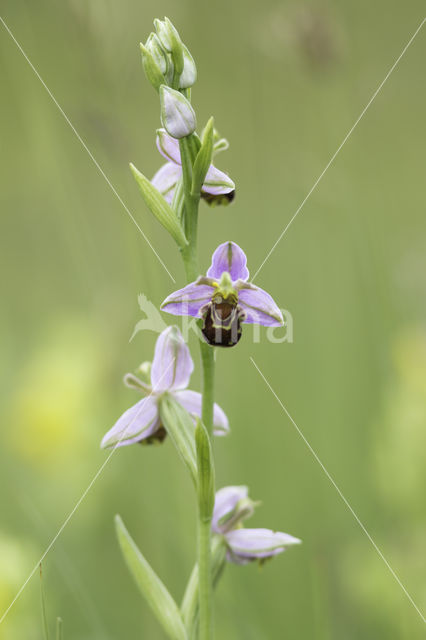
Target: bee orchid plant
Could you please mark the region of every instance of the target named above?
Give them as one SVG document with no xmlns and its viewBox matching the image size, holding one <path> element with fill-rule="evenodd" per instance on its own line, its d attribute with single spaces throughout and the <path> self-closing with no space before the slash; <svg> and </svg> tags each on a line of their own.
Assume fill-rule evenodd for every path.
<svg viewBox="0 0 426 640">
<path fill-rule="evenodd" d="M 177 327 L 169 326 L 158 338 L 152 363 L 142 363 L 138 375 L 126 374 L 124 383 L 144 396 L 121 416 L 102 440 L 102 447 L 115 448 L 138 443 L 161 442 L 168 436 L 188 469 L 194 484 L 198 508 L 197 558 L 180 606 L 176 602 L 136 545 L 120 517 L 116 517 L 117 537 L 127 565 L 137 584 L 169 638 L 173 640 L 212 640 L 214 633 L 212 610 L 213 590 L 227 562 L 242 565 L 254 561 L 263 562 L 301 541 L 288 534 L 265 529 L 250 529 L 242 526 L 243 521 L 254 513 L 255 504 L 248 496 L 248 489 L 244 486 L 226 487 L 215 493 L 215 475 L 211 439 L 212 435 L 226 435 L 229 430 L 228 420 L 223 410 L 214 401 L 214 353 L 216 347 L 234 347 L 240 339 L 244 322 L 268 326 L 283 325 L 282 314 L 270 294 L 249 282 L 246 254 L 235 242 L 225 241 L 213 252 L 211 265 L 205 276 L 200 274 L 197 257 L 197 228 L 198 212 L 201 198 L 211 205 L 229 204 L 235 196 L 235 185 L 231 178 L 212 163 L 214 155 L 228 147 L 228 142 L 219 136 L 210 117 L 201 134 L 197 134 L 196 114 L 191 102 L 191 90 L 197 78 L 195 62 L 171 21 L 154 20 L 155 30 L 141 46 L 142 62 L 146 77 L 159 95 L 161 128 L 157 132 L 157 147 L 166 161 L 150 181 L 132 164 L 131 169 L 147 206 L 176 242 L 182 257 L 186 275 L 186 286 L 170 294 L 162 304 L 162 309 L 169 314 L 195 316 L 200 327 L 199 342 L 203 375 L 203 393 L 187 389 L 194 366 L 189 349 Z"/>
</svg>

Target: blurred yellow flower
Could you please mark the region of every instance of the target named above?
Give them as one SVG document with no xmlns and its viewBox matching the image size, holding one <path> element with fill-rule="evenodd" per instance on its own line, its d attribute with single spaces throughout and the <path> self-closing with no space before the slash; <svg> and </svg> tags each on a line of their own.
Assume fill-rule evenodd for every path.
<svg viewBox="0 0 426 640">
<path fill-rule="evenodd" d="M 85 440 L 96 440 L 97 434 L 90 431 L 90 415 L 93 415 L 92 400 L 98 380 L 98 372 L 102 361 L 95 346 L 94 335 L 88 326 L 74 322 L 66 325 L 60 324 L 45 344 L 39 345 L 19 377 L 8 414 L 9 427 L 8 434 L 9 444 L 13 452 L 39 468 L 54 467 L 63 462 L 70 450 L 74 450 Z"/>
</svg>

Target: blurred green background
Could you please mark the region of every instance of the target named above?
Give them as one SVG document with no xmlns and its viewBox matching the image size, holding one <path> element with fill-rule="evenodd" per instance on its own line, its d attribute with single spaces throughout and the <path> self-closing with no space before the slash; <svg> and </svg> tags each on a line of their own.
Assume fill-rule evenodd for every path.
<svg viewBox="0 0 426 640">
<path fill-rule="evenodd" d="M 216 597 L 217 639 L 421 639 L 425 629 L 421 619 L 250 362 L 252 355 L 419 607 L 425 607 L 426 371 L 426 223 L 424 207 L 424 140 L 426 31 L 421 32 L 256 280 L 294 317 L 294 342 L 280 344 L 254 343 L 251 326 L 236 349 L 218 353 L 217 398 L 231 419 L 232 435 L 215 443 L 218 486 L 248 483 L 253 497 L 263 502 L 249 525 L 281 529 L 302 538 L 304 544 L 265 566 L 228 567 Z M 144 206 L 128 168 L 129 161 L 151 176 L 162 162 L 153 144 L 160 117 L 157 98 L 142 73 L 138 44 L 151 30 L 153 17 L 170 16 L 196 59 L 200 77 L 192 95 L 201 125 L 213 113 L 219 131 L 230 139 L 231 147 L 216 163 L 237 181 L 237 199 L 228 209 L 202 207 L 200 221 L 200 264 L 204 270 L 217 243 L 232 238 L 246 250 L 254 273 L 423 17 L 423 1 L 244 1 L 64 0 L 60 2 L 3 0 L 1 14 L 180 285 L 185 279 L 175 246 Z M 156 334 L 142 331 L 129 343 L 134 326 L 142 316 L 136 297 L 141 292 L 158 305 L 175 287 L 103 179 L 2 25 L 1 29 L 1 219 L 0 252 L 2 260 L 0 490 L 0 612 L 4 611 L 104 460 L 100 439 L 124 409 L 138 399 L 121 384 L 122 375 L 152 355 Z M 113 515 L 118 511 L 154 567 L 179 599 L 195 558 L 195 507 L 190 483 L 169 441 L 160 447 L 120 449 L 111 460 L 45 560 L 44 579 L 49 617 L 63 616 L 66 640 L 165 639 L 134 586 L 120 557 L 113 530 Z M 36 573 L 0 627 L 0 640 L 42 639 L 38 577 Z M 200 389 L 199 360 L 190 387 Z"/>
</svg>

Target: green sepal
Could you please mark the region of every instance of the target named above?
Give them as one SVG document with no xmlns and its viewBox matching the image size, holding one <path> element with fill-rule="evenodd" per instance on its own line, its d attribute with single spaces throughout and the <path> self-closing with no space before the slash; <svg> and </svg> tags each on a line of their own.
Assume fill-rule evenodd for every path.
<svg viewBox="0 0 426 640">
<path fill-rule="evenodd" d="M 160 86 L 165 83 L 164 76 L 154 57 L 144 44 L 140 43 L 140 47 L 142 55 L 142 62 L 145 74 L 148 80 L 158 92 Z"/>
<path fill-rule="evenodd" d="M 175 72 L 179 77 L 182 73 L 184 68 L 184 53 L 183 44 L 178 32 L 169 18 L 165 17 L 165 24 L 167 25 L 169 32 L 169 36 L 171 44 L 171 52 L 175 68 Z"/>
<path fill-rule="evenodd" d="M 201 145 L 196 156 L 193 169 L 192 184 L 192 196 L 199 196 L 204 181 L 212 160 L 213 150 L 213 142 L 214 120 L 211 116 L 203 132 L 201 141 Z"/>
<path fill-rule="evenodd" d="M 195 485 L 197 484 L 197 461 L 195 445 L 195 428 L 193 420 L 187 411 L 169 394 L 164 394 L 161 398 L 159 404 L 160 417 L 163 425 L 173 442 L 181 458 L 188 469 Z"/>
<path fill-rule="evenodd" d="M 184 63 L 183 70 L 179 78 L 179 89 L 189 90 L 195 83 L 197 78 L 197 71 L 194 59 L 188 49 L 184 44 L 183 47 L 183 53 Z M 186 96 L 190 101 L 190 96 Z"/>
<path fill-rule="evenodd" d="M 146 204 L 153 214 L 174 239 L 180 248 L 184 248 L 187 244 L 186 238 L 177 216 L 162 195 L 142 173 L 130 162 L 130 168 L 139 187 Z"/>
<path fill-rule="evenodd" d="M 120 547 L 128 568 L 134 579 L 139 589 L 167 634 L 173 640 L 188 640 L 188 638 L 178 606 L 163 583 L 151 567 L 142 554 L 128 532 L 121 518 L 118 514 L 115 518 L 116 531 Z"/>
<path fill-rule="evenodd" d="M 207 431 L 201 420 L 197 419 L 197 423 L 195 431 L 195 438 L 197 457 L 198 481 L 198 502 L 200 518 L 204 522 L 209 522 L 212 516 L 215 498 L 215 476 L 210 439 Z"/>
</svg>

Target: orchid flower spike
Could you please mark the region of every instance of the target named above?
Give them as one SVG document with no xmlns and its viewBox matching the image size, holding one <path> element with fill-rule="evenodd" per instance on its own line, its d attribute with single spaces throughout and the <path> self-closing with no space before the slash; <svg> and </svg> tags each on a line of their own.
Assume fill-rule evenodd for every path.
<svg viewBox="0 0 426 640">
<path fill-rule="evenodd" d="M 157 339 L 154 357 L 148 378 L 146 362 L 141 369 L 144 381 L 132 374 L 127 374 L 124 379 L 126 385 L 147 395 L 126 411 L 104 437 L 101 444 L 102 448 L 128 445 L 141 442 L 150 443 L 156 440 L 161 442 L 167 435 L 160 418 L 159 403 L 164 394 L 169 394 L 193 416 L 201 417 L 202 397 L 200 393 L 187 389 L 194 366 L 188 348 L 177 326 L 171 326 L 164 330 Z M 229 430 L 228 419 L 221 408 L 215 403 L 213 421 L 215 435 L 225 435 Z"/>
<path fill-rule="evenodd" d="M 301 540 L 288 534 L 267 529 L 251 529 L 242 527 L 242 521 L 253 514 L 256 505 L 248 496 L 248 488 L 244 486 L 231 486 L 220 489 L 216 494 L 212 523 L 212 532 L 223 537 L 227 548 L 227 558 L 229 562 L 242 565 L 255 560 L 263 561 L 284 551 L 290 546 L 300 544 Z"/>
<path fill-rule="evenodd" d="M 181 157 L 178 140 L 169 135 L 164 128 L 157 131 L 157 146 L 160 153 L 167 161 L 157 172 L 154 176 L 151 182 L 162 194 L 170 205 L 173 199 L 177 184 L 182 175 Z M 235 184 L 227 174 L 221 171 L 211 164 L 207 172 L 205 180 L 201 190 L 201 197 L 206 200 L 209 204 L 219 204 L 225 201 L 229 202 L 233 200 L 235 192 Z"/>
<path fill-rule="evenodd" d="M 225 242 L 216 249 L 212 257 L 212 263 L 205 277 L 200 277 L 194 282 L 168 296 L 161 307 L 164 311 L 176 315 L 186 315 L 203 318 L 202 333 L 207 342 L 214 346 L 234 346 L 239 341 L 242 332 L 241 323 L 252 323 L 268 326 L 283 326 L 282 313 L 270 295 L 260 288 L 248 282 L 249 272 L 246 265 L 247 259 L 242 249 L 235 242 Z"/>
</svg>

